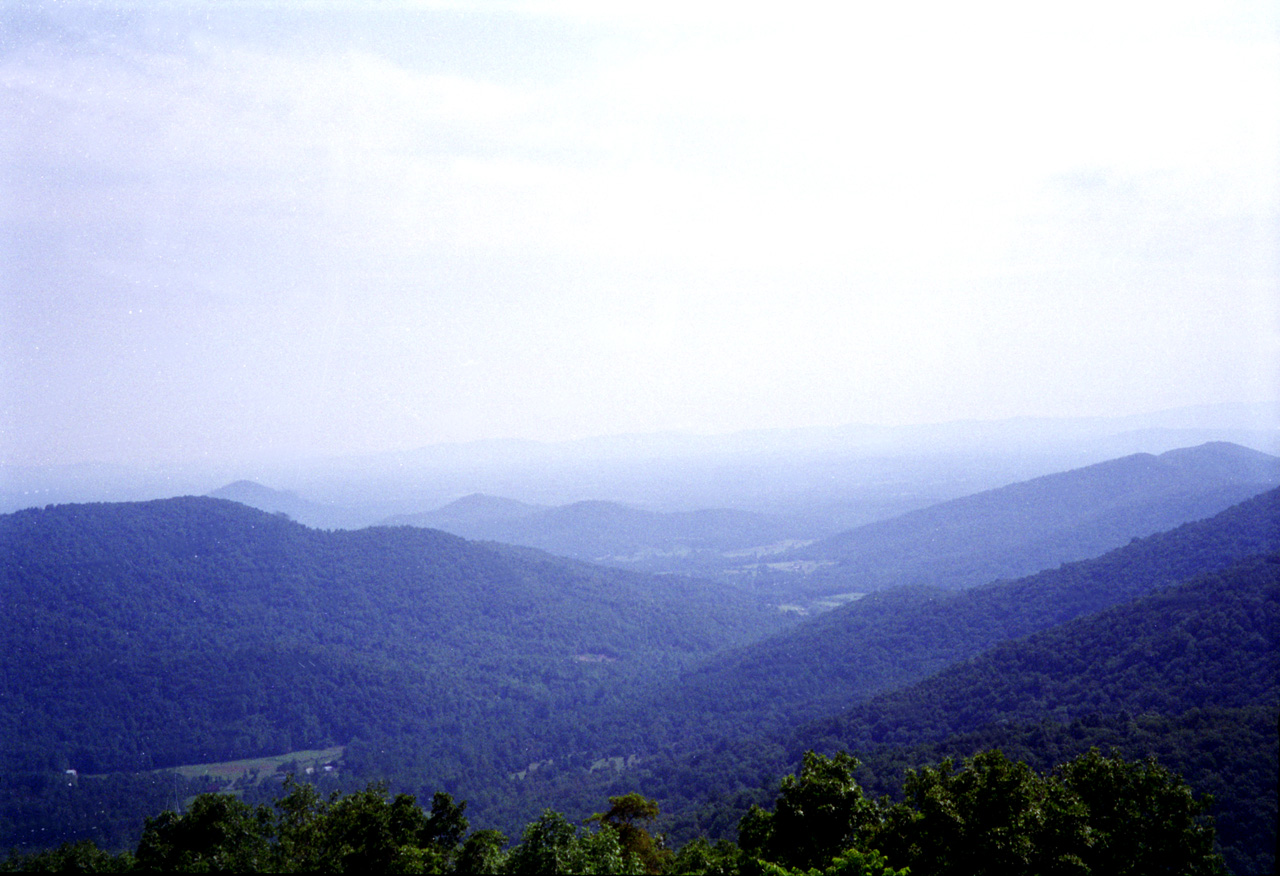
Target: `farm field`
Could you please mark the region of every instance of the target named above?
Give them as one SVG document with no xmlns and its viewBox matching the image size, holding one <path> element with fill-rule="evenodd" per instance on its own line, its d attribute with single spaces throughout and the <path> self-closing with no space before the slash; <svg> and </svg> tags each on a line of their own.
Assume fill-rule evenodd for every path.
<svg viewBox="0 0 1280 876">
<path fill-rule="evenodd" d="M 272 776 L 289 774 L 310 775 L 325 771 L 325 767 L 341 761 L 346 746 L 336 746 L 331 748 L 300 750 L 274 756 L 217 762 L 183 765 L 155 772 L 175 772 L 187 779 L 205 778 L 226 783 L 228 790 L 234 793 L 249 787 L 258 785 Z"/>
</svg>

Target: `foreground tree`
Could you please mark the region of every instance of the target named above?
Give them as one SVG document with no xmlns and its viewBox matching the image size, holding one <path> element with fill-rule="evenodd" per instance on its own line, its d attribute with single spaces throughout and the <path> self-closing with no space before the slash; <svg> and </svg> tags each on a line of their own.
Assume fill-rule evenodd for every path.
<svg viewBox="0 0 1280 876">
<path fill-rule="evenodd" d="M 842 851 L 860 846 L 880 819 L 875 803 L 865 798 L 853 775 L 860 762 L 845 751 L 828 758 L 811 751 L 805 753 L 799 777 L 790 775 L 783 780 L 773 813 L 754 806 L 739 824 L 740 843 L 744 852 L 762 860 L 801 870 L 825 867 Z"/>
<path fill-rule="evenodd" d="M 596 822 L 615 831 L 625 856 L 638 862 L 643 872 L 647 874 L 659 874 L 665 872 L 670 862 L 670 853 L 662 847 L 661 838 L 655 838 L 642 823 L 651 821 L 659 815 L 659 808 L 656 802 L 634 792 L 621 796 L 609 797 L 610 809 L 604 813 L 597 813 L 589 818 L 588 822 Z"/>
<path fill-rule="evenodd" d="M 259 872 L 271 869 L 274 862 L 271 841 L 273 831 L 272 814 L 266 806 L 253 807 L 232 796 L 219 794 L 204 794 L 196 798 L 187 813 L 180 815 L 170 810 L 147 820 L 136 854 L 136 868 L 143 871 L 168 872 L 202 870 L 208 872 Z"/>
<path fill-rule="evenodd" d="M 474 832 L 466 839 L 456 860 L 454 872 L 464 874 L 496 874 L 500 872 L 507 856 L 503 850 L 507 843 L 507 837 L 499 831 L 487 829 Z"/>
<path fill-rule="evenodd" d="M 1151 760 L 1130 764 L 1119 757 L 1107 758 L 1094 749 L 1059 768 L 1057 780 L 1088 809 L 1091 841 L 1080 855 L 1090 872 L 1129 876 L 1141 874 L 1216 874 L 1225 871 L 1214 849 L 1214 826 L 1207 814 L 1213 798 L 1196 799 L 1181 778 Z"/>
<path fill-rule="evenodd" d="M 1084 809 L 1053 793 L 1044 780 L 1023 763 L 1013 763 L 996 750 L 978 755 L 957 772 L 952 761 L 908 773 L 904 786 L 906 801 L 890 809 L 875 844 L 894 861 L 908 864 L 914 874 L 952 874 L 968 876 L 1016 873 L 1086 873 L 1072 854 L 1086 840 Z"/>
<path fill-rule="evenodd" d="M 1213 825 L 1205 813 L 1211 801 L 1196 801 L 1182 780 L 1150 761 L 1133 765 L 1119 758 L 1105 758 L 1094 749 L 1045 777 L 993 750 L 976 755 L 957 771 L 952 761 L 908 773 L 904 786 L 906 801 L 889 809 L 873 843 L 895 863 L 908 866 L 914 876 L 981 876 L 1012 873 L 1031 873 L 1058 876 L 1162 874 L 1205 876 L 1226 872 L 1220 856 L 1213 851 Z"/>
<path fill-rule="evenodd" d="M 670 864 L 669 872 L 676 874 L 688 874 L 694 876 L 729 876 L 743 872 L 744 854 L 738 846 L 722 838 L 712 845 L 705 837 L 697 837 L 684 845 L 676 852 Z"/>
<path fill-rule="evenodd" d="M 32 855 L 12 856 L 0 865 L 3 871 L 334 872 L 549 874 L 606 873 L 674 873 L 758 876 L 906 876 L 980 876 L 1015 873 L 1042 876 L 1215 876 L 1226 871 L 1215 852 L 1208 800 L 1196 800 L 1183 780 L 1151 761 L 1132 763 L 1091 751 L 1044 776 L 994 750 L 976 755 L 959 768 L 951 761 L 907 773 L 902 803 L 870 802 L 852 776 L 859 762 L 846 752 L 830 758 L 808 751 L 799 774 L 784 778 L 772 813 L 754 806 L 739 822 L 740 845 L 696 839 L 671 856 L 645 826 L 659 814 L 655 802 L 635 793 L 609 798 L 611 808 L 586 820 L 599 829 L 581 828 L 550 808 L 525 829 L 519 842 L 507 853 L 503 834 L 488 829 L 469 834 L 464 804 L 438 792 L 428 813 L 409 795 L 388 796 L 385 784 L 323 799 L 312 786 L 290 782 L 275 806 L 251 806 L 231 796 L 210 793 L 196 798 L 185 815 L 169 811 L 148 820 L 135 854 L 112 856 L 86 842 Z"/>
<path fill-rule="evenodd" d="M 501 868 L 501 872 L 513 874 L 639 874 L 643 872 L 638 860 L 625 855 L 616 831 L 611 828 L 603 828 L 596 832 L 582 831 L 559 813 L 549 809 L 526 828 L 520 843 L 512 849 Z"/>
</svg>

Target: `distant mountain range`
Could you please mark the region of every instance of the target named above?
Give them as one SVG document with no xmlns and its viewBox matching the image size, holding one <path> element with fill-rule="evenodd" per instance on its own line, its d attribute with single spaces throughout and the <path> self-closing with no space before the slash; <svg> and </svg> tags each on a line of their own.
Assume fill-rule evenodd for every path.
<svg viewBox="0 0 1280 876">
<path fill-rule="evenodd" d="M 782 551 L 787 545 L 781 543 L 804 537 L 801 525 L 781 518 L 751 512 L 721 509 L 661 513 L 633 508 L 613 502 L 587 501 L 556 507 L 537 506 L 489 496 L 472 495 L 432 512 L 390 518 L 386 524 L 437 528 L 472 539 L 494 541 L 531 546 L 560 555 L 612 565 L 655 571 L 698 571 L 700 565 L 710 563 L 714 570 L 723 566 L 725 553 L 740 551 Z"/>
<path fill-rule="evenodd" d="M 682 572 L 752 587 L 778 601 L 820 607 L 832 594 L 860 593 L 909 584 L 959 588 L 1020 577 L 1061 563 L 1094 556 L 1134 539 L 1213 514 L 1280 483 L 1280 458 L 1228 443 L 1216 442 L 1155 455 L 1136 454 L 971 495 L 814 540 L 822 532 L 795 518 L 723 509 L 659 513 L 608 502 L 581 502 L 554 508 L 476 493 L 431 512 L 390 518 L 386 523 L 436 528 L 469 538 L 530 546 L 568 557 L 651 572 Z"/>
<path fill-rule="evenodd" d="M 438 445 L 366 455 L 318 459 L 200 460 L 142 467 L 90 463 L 71 465 L 0 465 L 0 511 L 67 502 L 128 501 L 203 493 L 230 482 L 246 478 L 292 492 L 326 509 L 323 519 L 297 518 L 312 526 L 358 528 L 398 515 L 421 513 L 474 493 L 508 497 L 534 505 L 559 506 L 585 500 L 605 500 L 654 511 L 729 508 L 803 519 L 813 538 L 994 487 L 1138 452 L 1156 453 L 1211 441 L 1228 441 L 1273 454 L 1280 453 L 1280 425 L 1272 405 L 1206 406 L 1111 418 L 1029 418 L 897 426 L 860 425 L 758 430 L 726 435 L 668 433 L 621 435 L 560 442 L 494 441 Z"/>
<path fill-rule="evenodd" d="M 253 481 L 239 480 L 207 494 L 210 498 L 223 499 L 275 514 L 281 514 L 312 527 L 324 529 L 347 528 L 351 518 L 350 512 L 346 509 L 326 505 L 304 499 L 295 492 L 273 489 Z"/>
<path fill-rule="evenodd" d="M 1137 538 L 1211 515 L 1280 483 L 1280 458 L 1228 443 L 1216 442 L 1155 455 L 1136 454 L 967 496 L 830 536 L 778 559 L 811 561 L 824 565 L 810 576 L 813 589 L 869 591 L 891 586 L 916 585 L 960 588 L 1023 576 L 1061 563 L 1093 556 Z"/>
</svg>

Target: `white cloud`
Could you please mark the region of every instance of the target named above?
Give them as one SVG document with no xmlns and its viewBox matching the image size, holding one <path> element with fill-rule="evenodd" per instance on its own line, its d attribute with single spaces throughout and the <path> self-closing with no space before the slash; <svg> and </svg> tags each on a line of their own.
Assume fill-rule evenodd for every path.
<svg viewBox="0 0 1280 876">
<path fill-rule="evenodd" d="M 137 357 L 103 366 L 120 386 L 165 369 L 146 398 L 207 397 L 211 419 L 239 410 L 243 397 L 294 441 L 333 408 L 354 409 L 391 444 L 517 433 L 534 421 L 543 435 L 700 424 L 708 430 L 769 422 L 1041 413 L 1055 395 L 1101 410 L 1180 384 L 1186 401 L 1215 400 L 1232 368 L 1275 349 L 1275 320 L 1258 319 L 1274 290 L 1280 70 L 1275 39 L 1250 26 L 1270 10 L 1177 3 L 806 5 L 792 9 L 747 5 L 512 3 L 496 12 L 516 34 L 532 19 L 574 32 L 574 61 L 514 75 L 510 59 L 439 60 L 431 42 L 434 5 L 406 5 L 388 13 L 422 53 L 332 31 L 315 43 L 242 39 L 218 26 L 156 40 L 125 29 L 108 39 L 19 43 L 0 58 L 0 173 L 7 196 L 1 217 L 24 271 L 4 281 L 6 343 L 69 387 L 119 340 Z M 37 422 L 47 393 L 23 392 L 12 407 Z M 334 444 L 359 442 L 359 427 L 333 426 Z M 230 372 L 214 364 L 230 348 L 245 365 Z M 185 360 L 168 334 L 177 324 L 188 334 Z M 101 413 L 101 429 L 129 427 L 130 418 Z M 449 20 L 458 28 L 478 14 L 463 4 Z M 1084 354 L 1068 369 L 1056 365 L 1061 348 Z M 120 314 L 143 306 L 155 321 L 129 322 Z M 267 416 L 277 390 L 291 400 Z"/>
</svg>

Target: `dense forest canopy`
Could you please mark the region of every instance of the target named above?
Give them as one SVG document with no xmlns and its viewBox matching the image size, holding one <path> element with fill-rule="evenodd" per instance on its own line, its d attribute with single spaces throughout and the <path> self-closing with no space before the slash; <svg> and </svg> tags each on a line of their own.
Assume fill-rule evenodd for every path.
<svg viewBox="0 0 1280 876">
<path fill-rule="evenodd" d="M 227 501 L 191 498 L 130 505 L 64 506 L 26 511 L 0 518 L 6 612 L 0 628 L 10 650 L 28 659 L 5 662 L 0 687 L 11 706 L 3 717 L 8 768 L 48 763 L 89 773 L 158 767 L 345 743 L 358 735 L 399 734 L 411 726 L 426 736 L 458 736 L 482 727 L 547 726 L 546 746 L 578 745 L 577 737 L 589 732 L 565 713 L 584 702 L 608 697 L 619 684 L 779 629 L 786 617 L 726 593 L 710 594 L 688 579 L 644 577 L 412 528 L 320 532 Z M 513 770 L 536 758 L 498 741 L 498 758 Z"/>
</svg>

